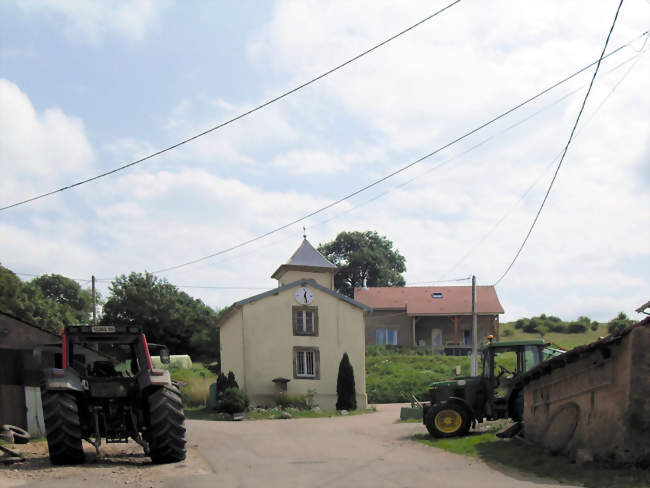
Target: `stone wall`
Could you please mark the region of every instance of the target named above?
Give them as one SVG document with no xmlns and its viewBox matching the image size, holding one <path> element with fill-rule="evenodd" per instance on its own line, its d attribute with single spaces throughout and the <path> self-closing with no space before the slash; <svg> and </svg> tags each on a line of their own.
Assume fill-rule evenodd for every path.
<svg viewBox="0 0 650 488">
<path fill-rule="evenodd" d="M 650 364 L 648 352 L 650 348 L 650 328 L 646 320 L 618 336 L 611 336 L 590 345 L 577 348 L 541 365 L 527 374 L 524 390 L 524 429 L 526 438 L 554 452 L 565 454 L 579 461 L 606 461 L 618 464 L 632 463 L 644 466 L 650 465 Z"/>
</svg>

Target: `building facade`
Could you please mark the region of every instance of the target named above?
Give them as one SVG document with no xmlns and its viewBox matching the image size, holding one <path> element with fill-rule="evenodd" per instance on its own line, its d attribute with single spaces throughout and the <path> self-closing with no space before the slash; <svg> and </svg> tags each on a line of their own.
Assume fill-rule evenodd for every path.
<svg viewBox="0 0 650 488">
<path fill-rule="evenodd" d="M 283 383 L 288 395 L 305 395 L 315 392 L 315 399 L 324 409 L 334 409 L 337 401 L 336 387 L 339 365 L 344 353 L 348 354 L 354 371 L 358 409 L 368 405 L 365 390 L 365 351 L 364 314 L 370 311 L 369 307 L 336 292 L 333 288 L 333 277 L 337 270 L 336 266 L 329 262 L 305 239 L 290 259 L 273 273 L 272 277 L 278 280 L 279 287 L 234 303 L 219 320 L 222 372 L 234 372 L 241 389 L 247 393 L 254 405 L 272 405 Z"/>
<path fill-rule="evenodd" d="M 433 353 L 463 355 L 471 353 L 472 335 L 472 286 L 449 286 L 447 287 L 385 287 L 355 288 L 354 299 L 371 307 L 373 311 L 366 315 L 365 338 L 366 345 L 391 345 L 420 346 L 430 348 Z M 493 286 L 477 286 L 478 340 L 483 341 L 491 334 L 498 340 L 499 332 L 499 315 L 504 312 Z"/>
</svg>

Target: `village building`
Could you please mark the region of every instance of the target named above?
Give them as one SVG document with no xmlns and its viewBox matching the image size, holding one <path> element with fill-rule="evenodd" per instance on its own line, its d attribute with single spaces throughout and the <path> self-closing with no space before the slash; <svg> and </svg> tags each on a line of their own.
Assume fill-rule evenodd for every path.
<svg viewBox="0 0 650 488">
<path fill-rule="evenodd" d="M 234 373 L 240 388 L 246 392 L 254 405 L 272 405 L 278 394 L 285 388 L 288 395 L 307 395 L 315 391 L 315 400 L 323 409 L 335 409 L 337 397 L 336 389 L 339 365 L 345 352 L 353 365 L 358 409 L 368 406 L 365 390 L 365 363 L 364 314 L 370 311 L 369 307 L 335 291 L 333 283 L 337 267 L 320 254 L 305 238 L 299 247 L 286 263 L 279 266 L 271 276 L 279 282 L 276 288 L 234 303 L 219 319 L 222 371 Z"/>
<path fill-rule="evenodd" d="M 33 350 L 36 345 L 56 343 L 60 342 L 60 337 L 54 333 L 31 324 L 9 314 L 0 312 L 0 354 L 2 358 L 0 370 L 0 425 L 5 424 L 14 425 L 26 430 L 34 437 L 41 437 L 45 435 L 40 393 L 40 383 L 42 376 L 42 366 L 33 358 Z M 48 364 L 54 365 L 55 359 L 51 353 L 46 360 Z M 56 359 L 60 362 L 60 357 Z"/>
<path fill-rule="evenodd" d="M 366 345 L 391 345 L 420 346 L 430 348 L 433 353 L 442 353 L 452 355 L 467 355 L 471 353 L 472 343 L 472 286 L 446 286 L 444 287 L 373 287 L 355 288 L 354 299 L 372 308 L 372 312 L 366 315 L 365 340 Z M 499 336 L 499 314 L 505 313 L 493 286 L 477 286 L 478 341 L 482 342 L 491 334 L 497 341 Z"/>
</svg>

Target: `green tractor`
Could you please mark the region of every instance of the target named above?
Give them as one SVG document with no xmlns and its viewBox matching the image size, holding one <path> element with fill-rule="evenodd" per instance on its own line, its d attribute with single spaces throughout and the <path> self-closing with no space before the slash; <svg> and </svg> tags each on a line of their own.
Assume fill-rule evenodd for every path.
<svg viewBox="0 0 650 488">
<path fill-rule="evenodd" d="M 163 363 L 169 363 L 169 352 L 165 346 L 147 343 L 145 335 L 138 326 L 72 326 L 64 328 L 61 344 L 40 346 L 34 350 L 35 359 L 40 362 L 45 351 L 60 357 L 60 368 L 45 368 L 42 389 L 42 402 L 50 460 L 54 465 L 82 463 L 84 459 L 83 439 L 92 444 L 98 452 L 103 437 L 107 443 L 126 443 L 130 437 L 144 448 L 145 454 L 151 457 L 153 463 L 166 463 L 182 461 L 186 456 L 184 414 L 180 391 L 172 382 L 168 370 L 153 368 L 149 349 L 158 349 Z"/>
<path fill-rule="evenodd" d="M 511 341 L 494 343 L 490 341 L 481 351 L 483 372 L 480 376 L 459 377 L 452 380 L 431 383 L 429 388 L 430 402 L 423 405 L 423 422 L 432 436 L 440 438 L 465 435 L 476 422 L 507 418 L 520 421 L 523 415 L 522 374 L 537 366 L 545 359 L 546 349 L 549 344 L 542 339 L 531 340 Z"/>
</svg>

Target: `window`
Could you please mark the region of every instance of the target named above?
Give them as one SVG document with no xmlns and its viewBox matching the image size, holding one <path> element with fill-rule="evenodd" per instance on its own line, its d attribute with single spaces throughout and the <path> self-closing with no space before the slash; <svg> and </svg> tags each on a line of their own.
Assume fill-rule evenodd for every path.
<svg viewBox="0 0 650 488">
<path fill-rule="evenodd" d="M 443 297 L 443 293 L 441 292 L 435 292 L 430 296 L 435 299 L 442 299 Z"/>
<path fill-rule="evenodd" d="M 385 328 L 377 328 L 376 331 L 376 345 L 397 345 L 397 329 Z"/>
<path fill-rule="evenodd" d="M 319 352 L 318 348 L 294 347 L 294 378 L 301 379 L 319 379 Z"/>
<path fill-rule="evenodd" d="M 293 306 L 293 329 L 294 335 L 305 335 L 318 336 L 318 312 L 316 307 L 309 307 Z"/>
</svg>

